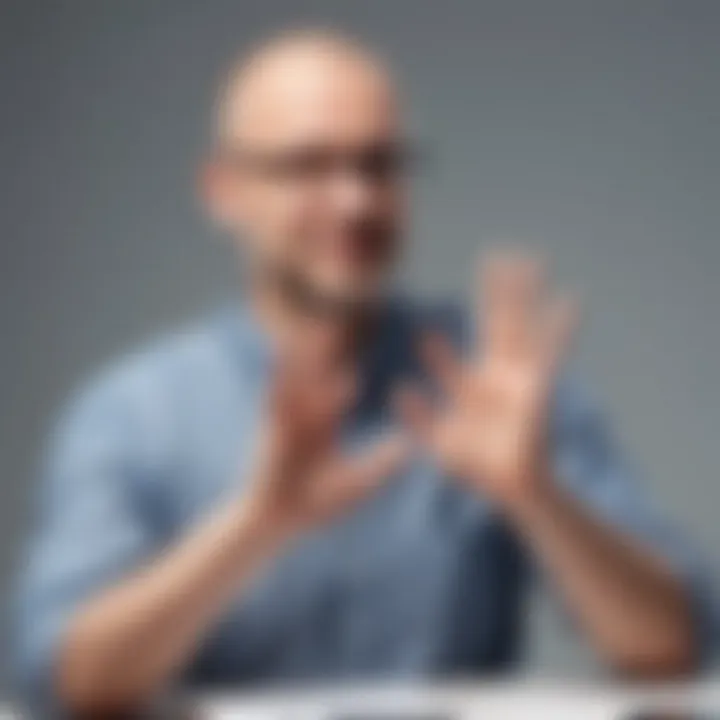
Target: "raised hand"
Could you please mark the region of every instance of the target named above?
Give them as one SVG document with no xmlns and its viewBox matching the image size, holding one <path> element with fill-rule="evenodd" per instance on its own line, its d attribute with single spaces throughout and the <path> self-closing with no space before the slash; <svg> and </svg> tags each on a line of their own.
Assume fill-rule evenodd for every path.
<svg viewBox="0 0 720 720">
<path fill-rule="evenodd" d="M 415 389 L 404 388 L 398 398 L 401 412 L 413 430 L 449 472 L 503 504 L 515 502 L 550 474 L 548 441 L 549 405 L 559 364 L 563 357 L 575 322 L 575 309 L 568 298 L 549 294 L 540 264 L 532 259 L 507 255 L 488 262 L 481 271 L 480 327 L 478 335 L 483 340 L 471 358 L 462 361 L 444 338 L 435 335 L 426 339 L 423 350 L 426 361 L 447 397 L 436 407 Z"/>
<path fill-rule="evenodd" d="M 279 369 L 272 389 L 267 420 L 262 430 L 255 481 L 251 489 L 251 502 L 266 521 L 285 532 L 294 532 L 308 529 L 328 521 L 354 506 L 400 466 L 407 454 L 407 445 L 399 435 L 386 437 L 353 456 L 340 451 L 337 436 L 341 420 L 354 396 L 354 380 L 352 373 L 314 360 L 309 362 L 293 362 Z"/>
</svg>

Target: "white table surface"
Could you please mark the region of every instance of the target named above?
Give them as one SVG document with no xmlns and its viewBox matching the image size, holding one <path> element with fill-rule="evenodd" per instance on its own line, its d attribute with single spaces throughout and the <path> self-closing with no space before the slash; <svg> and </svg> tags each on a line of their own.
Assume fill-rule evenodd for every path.
<svg viewBox="0 0 720 720">
<path fill-rule="evenodd" d="M 720 720 L 720 681 L 708 681 L 689 685 L 632 688 L 605 685 L 528 682 L 483 683 L 425 688 L 363 686 L 323 691 L 285 692 L 251 696 L 218 696 L 199 699 L 200 718 L 211 720 L 333 720 L 339 718 L 388 718 L 400 720 L 412 720 L 416 717 L 444 720 L 463 720 L 469 718 L 487 720 L 518 720 L 528 718 L 546 718 L 554 720 L 606 720 L 629 719 L 641 711 L 657 710 L 708 713 L 714 711 Z"/>
<path fill-rule="evenodd" d="M 634 720 L 640 712 L 656 711 L 695 712 L 697 717 L 720 720 L 720 678 L 690 684 L 646 687 L 530 681 L 482 682 L 427 687 L 423 686 L 372 685 L 296 690 L 275 690 L 263 694 L 249 693 L 197 696 L 180 706 L 193 708 L 188 716 L 194 720 L 466 720 L 524 720 L 528 718 L 555 720 Z M 25 719 L 10 706 L 0 706 L 0 720 Z M 162 717 L 179 718 L 176 711 Z"/>
</svg>

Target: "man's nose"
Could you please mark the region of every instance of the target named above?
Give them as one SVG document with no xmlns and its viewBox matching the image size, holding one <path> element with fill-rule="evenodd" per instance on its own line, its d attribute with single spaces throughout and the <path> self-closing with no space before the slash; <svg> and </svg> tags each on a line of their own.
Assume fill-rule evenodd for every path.
<svg viewBox="0 0 720 720">
<path fill-rule="evenodd" d="M 378 196 L 378 188 L 370 179 L 357 172 L 344 172 L 336 177 L 332 189 L 333 200 L 335 204 L 344 214 L 357 214 L 366 212 L 374 207 Z"/>
</svg>

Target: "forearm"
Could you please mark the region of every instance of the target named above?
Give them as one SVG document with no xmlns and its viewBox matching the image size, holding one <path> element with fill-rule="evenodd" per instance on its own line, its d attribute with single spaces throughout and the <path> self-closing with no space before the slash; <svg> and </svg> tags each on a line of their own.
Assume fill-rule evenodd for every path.
<svg viewBox="0 0 720 720">
<path fill-rule="evenodd" d="M 282 542 L 282 534 L 267 526 L 246 502 L 234 501 L 203 522 L 184 539 L 120 585 L 105 592 L 82 608 L 71 623 L 60 653 L 56 676 L 59 695 L 73 710 L 93 712 L 128 708 L 142 703 L 160 689 L 188 659 L 202 635 L 232 596 L 277 549 Z"/>
<path fill-rule="evenodd" d="M 596 520 L 571 496 L 552 482 L 546 482 L 510 511 L 513 521 L 559 589 L 571 612 L 576 616 L 594 644 L 613 669 L 634 677 L 655 678 L 682 675 L 691 670 L 695 662 L 695 649 L 688 600 L 681 585 L 664 562 L 629 538 Z"/>
</svg>

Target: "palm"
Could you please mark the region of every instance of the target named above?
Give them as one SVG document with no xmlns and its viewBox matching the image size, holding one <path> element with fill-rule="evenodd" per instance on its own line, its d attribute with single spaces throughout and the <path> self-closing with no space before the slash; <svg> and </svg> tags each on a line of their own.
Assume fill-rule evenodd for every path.
<svg viewBox="0 0 720 720">
<path fill-rule="evenodd" d="M 253 488 L 255 501 L 271 519 L 293 529 L 309 528 L 329 520 L 347 510 L 360 501 L 399 466 L 405 454 L 404 444 L 396 437 L 387 438 L 366 449 L 363 454 L 351 457 L 339 450 L 336 436 L 342 418 L 353 395 L 353 383 L 349 374 L 339 371 L 333 372 L 316 365 L 312 370 L 287 368 L 279 372 L 274 384 L 267 421 L 261 440 L 258 473 L 260 481 Z"/>
<path fill-rule="evenodd" d="M 546 472 L 546 436 L 548 404 L 558 363 L 566 345 L 571 325 L 570 305 L 565 301 L 548 302 L 537 266 L 529 261 L 506 260 L 493 263 L 485 274 L 485 293 L 480 316 L 484 346 L 472 359 L 461 361 L 441 337 L 427 338 L 424 351 L 428 364 L 446 394 L 446 400 L 437 410 L 416 393 L 405 394 L 403 406 L 407 419 L 450 473 L 468 481 L 498 499 L 508 499 Z"/>
</svg>

